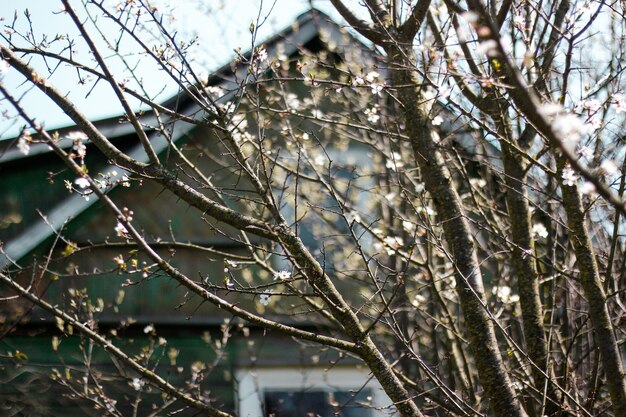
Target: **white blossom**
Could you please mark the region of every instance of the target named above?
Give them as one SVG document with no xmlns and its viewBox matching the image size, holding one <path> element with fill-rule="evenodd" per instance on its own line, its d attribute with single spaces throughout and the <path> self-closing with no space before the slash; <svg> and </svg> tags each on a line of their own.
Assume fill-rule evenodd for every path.
<svg viewBox="0 0 626 417">
<path fill-rule="evenodd" d="M 401 155 L 397 152 L 392 152 L 391 157 L 392 158 L 387 159 L 386 164 L 386 168 L 395 170 L 397 168 L 401 168 L 403 167 L 403 163 L 401 160 Z"/>
<path fill-rule="evenodd" d="M 120 254 L 117 255 L 117 256 L 113 258 L 117 265 L 121 267 L 121 266 L 125 265 L 125 261 L 122 255 Z"/>
<path fill-rule="evenodd" d="M 519 301 L 519 295 L 513 294 L 511 288 L 508 286 L 497 286 L 492 289 L 493 294 L 504 304 L 510 304 L 515 303 Z"/>
<path fill-rule="evenodd" d="M 388 236 L 383 239 L 383 241 L 386 246 L 386 250 L 388 255 L 392 255 L 396 250 L 401 248 L 404 244 L 403 240 L 401 237 L 393 236 Z"/>
<path fill-rule="evenodd" d="M 144 333 L 147 334 L 151 333 L 155 331 L 155 328 L 153 324 L 148 324 L 150 325 L 145 326 L 143 330 Z"/>
<path fill-rule="evenodd" d="M 441 125 L 443 123 L 443 119 L 440 115 L 434 117 L 431 123 L 433 124 L 431 125 L 437 126 Z"/>
<path fill-rule="evenodd" d="M 207 86 L 205 89 L 206 92 L 214 97 L 214 98 L 221 97 L 225 94 L 224 90 L 220 87 L 216 86 Z"/>
<path fill-rule="evenodd" d="M 73 141 L 83 141 L 88 139 L 87 135 L 81 131 L 73 131 L 67 134 L 67 138 Z"/>
<path fill-rule="evenodd" d="M 377 95 L 382 91 L 383 87 L 384 86 L 372 83 L 370 86 L 372 94 Z"/>
<path fill-rule="evenodd" d="M 572 186 L 576 185 L 577 179 L 578 181 L 578 176 L 574 170 L 571 167 L 567 166 L 563 169 L 562 174 L 562 183 L 565 185 Z"/>
<path fill-rule="evenodd" d="M 352 81 L 352 85 L 355 86 L 360 86 L 364 84 L 365 83 L 364 78 L 356 76 Z"/>
<path fill-rule="evenodd" d="M 127 237 L 128 235 L 128 231 L 124 225 L 119 222 L 118 222 L 114 229 L 118 237 Z"/>
<path fill-rule="evenodd" d="M 105 398 L 104 401 L 106 410 L 110 413 L 115 413 L 116 409 L 115 407 L 117 402 L 118 401 L 109 398 Z"/>
<path fill-rule="evenodd" d="M 326 159 L 323 154 L 322 156 L 321 154 L 315 157 L 313 162 L 315 163 L 313 164 L 320 166 L 324 166 L 326 162 Z"/>
<path fill-rule="evenodd" d="M 27 155 L 30 151 L 30 143 L 32 142 L 32 138 L 29 132 L 25 131 L 18 137 L 17 147 L 22 154 Z"/>
<path fill-rule="evenodd" d="M 412 305 L 417 308 L 421 306 L 426 300 L 426 298 L 420 294 L 416 294 L 411 302 Z"/>
<path fill-rule="evenodd" d="M 136 391 L 140 391 L 143 387 L 145 385 L 145 381 L 143 379 L 139 378 L 133 378 L 131 383 L 130 384 Z"/>
<path fill-rule="evenodd" d="M 74 183 L 80 188 L 83 189 L 88 188 L 90 184 L 88 180 L 89 179 L 87 179 L 83 177 L 78 177 L 80 178 L 75 179 Z"/>
<path fill-rule="evenodd" d="M 373 106 L 375 107 L 369 108 L 364 110 L 365 115 L 367 116 L 367 120 L 371 123 L 376 123 L 380 120 L 380 115 L 378 113 L 378 105 Z"/>
<path fill-rule="evenodd" d="M 291 274 L 289 271 L 283 270 L 275 273 L 273 279 L 276 281 L 283 281 L 288 280 L 291 278 Z"/>
<path fill-rule="evenodd" d="M 389 203 L 393 203 L 393 200 L 397 197 L 397 193 L 393 192 L 390 192 L 386 194 L 385 193 L 384 197 Z"/>
<path fill-rule="evenodd" d="M 67 138 L 73 141 L 73 148 L 79 158 L 84 159 L 86 156 L 86 145 L 82 142 L 88 139 L 87 135 L 80 131 L 75 131 L 68 133 Z"/>
<path fill-rule="evenodd" d="M 435 211 L 430 208 L 431 207 L 425 206 L 427 207 L 422 206 L 418 206 L 416 210 L 418 214 L 424 214 L 430 216 L 435 215 Z"/>
<path fill-rule="evenodd" d="M 406 221 L 402 221 L 402 226 L 404 230 L 410 233 L 412 233 L 415 231 L 416 227 L 417 226 L 413 223 L 405 220 Z"/>
<path fill-rule="evenodd" d="M 268 55 L 266 49 L 263 47 L 261 47 L 257 49 L 257 50 L 256 60 L 259 62 L 263 62 L 267 60 L 268 59 Z"/>
<path fill-rule="evenodd" d="M 292 110 L 297 110 L 300 108 L 301 104 L 300 100 L 299 100 L 297 95 L 293 93 L 286 94 L 285 101 L 288 107 Z"/>
<path fill-rule="evenodd" d="M 264 293 L 259 296 L 259 303 L 265 306 L 269 305 L 271 297 L 271 294 L 269 293 Z"/>
<path fill-rule="evenodd" d="M 548 232 L 546 228 L 543 224 L 539 223 L 535 223 L 532 228 L 532 233 L 534 236 L 538 236 L 542 238 L 547 238 L 548 236 Z"/>
<path fill-rule="evenodd" d="M 376 79 L 379 77 L 379 73 L 375 71 L 371 71 L 365 76 L 365 80 L 369 82 L 369 83 L 373 83 L 375 79 Z"/>
<path fill-rule="evenodd" d="M 486 186 L 487 182 L 485 179 L 481 178 L 471 178 L 470 180 L 470 184 L 474 187 L 480 189 Z"/>
<path fill-rule="evenodd" d="M 521 391 L 524 389 L 524 385 L 519 381 L 513 381 L 511 385 L 513 389 L 514 389 L 517 391 Z"/>
</svg>

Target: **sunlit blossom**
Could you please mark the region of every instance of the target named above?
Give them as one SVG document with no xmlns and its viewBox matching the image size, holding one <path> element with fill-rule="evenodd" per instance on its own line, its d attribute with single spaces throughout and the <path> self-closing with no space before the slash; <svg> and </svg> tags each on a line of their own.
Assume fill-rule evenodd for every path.
<svg viewBox="0 0 626 417">
<path fill-rule="evenodd" d="M 367 117 L 367 120 L 371 123 L 376 123 L 380 120 L 380 115 L 378 113 L 378 107 L 377 105 L 373 107 L 365 109 L 364 112 Z"/>
<path fill-rule="evenodd" d="M 392 152 L 391 158 L 387 159 L 386 164 L 386 168 L 394 170 L 398 168 L 402 168 L 404 164 L 403 163 L 401 157 L 401 155 L 397 152 Z"/>
<path fill-rule="evenodd" d="M 279 271 L 274 274 L 274 280 L 279 281 L 283 281 L 288 280 L 291 278 L 291 274 L 289 271 L 283 270 L 281 271 Z"/>
<path fill-rule="evenodd" d="M 117 255 L 117 256 L 113 258 L 117 265 L 121 267 L 121 266 L 125 265 L 125 261 L 122 255 L 120 254 Z"/>
<path fill-rule="evenodd" d="M 263 62 L 267 60 L 268 59 L 268 55 L 266 50 L 264 47 L 260 47 L 257 52 L 257 54 L 256 58 L 259 62 Z"/>
<path fill-rule="evenodd" d="M 30 143 L 32 142 L 32 138 L 29 132 L 25 131 L 19 136 L 18 140 L 17 145 L 18 150 L 23 154 L 27 156 L 30 151 Z"/>
<path fill-rule="evenodd" d="M 427 207 L 421 206 L 420 206 L 416 208 L 417 213 L 426 215 L 431 216 L 435 214 L 435 211 L 430 208 L 431 207 L 425 206 Z"/>
<path fill-rule="evenodd" d="M 420 307 L 421 306 L 426 302 L 426 298 L 422 295 L 420 294 L 416 294 L 413 298 L 411 302 L 412 305 L 416 308 Z"/>
<path fill-rule="evenodd" d="M 110 398 L 105 398 L 104 401 L 106 410 L 110 413 L 112 413 L 112 414 L 116 412 L 116 405 L 117 401 Z"/>
<path fill-rule="evenodd" d="M 365 80 L 371 83 L 372 83 L 379 77 L 379 73 L 375 71 L 371 71 L 365 76 Z"/>
<path fill-rule="evenodd" d="M 372 94 L 377 95 L 382 91 L 383 87 L 384 86 L 372 83 L 370 86 Z"/>
<path fill-rule="evenodd" d="M 388 236 L 383 239 L 384 245 L 385 243 L 387 253 L 388 255 L 392 255 L 396 250 L 401 248 L 404 244 L 404 242 L 402 238 L 397 236 Z"/>
<path fill-rule="evenodd" d="M 137 378 L 133 378 L 130 384 L 136 391 L 140 391 L 143 387 L 145 385 L 145 381 L 143 379 Z"/>
<path fill-rule="evenodd" d="M 563 184 L 568 186 L 572 186 L 576 185 L 578 179 L 578 175 L 577 174 L 571 167 L 567 166 L 563 169 L 562 174 L 562 182 Z"/>
<path fill-rule="evenodd" d="M 301 104 L 300 100 L 299 100 L 297 95 L 293 93 L 288 93 L 285 98 L 285 101 L 288 107 L 292 110 L 297 110 L 300 108 Z"/>
<path fill-rule="evenodd" d="M 128 235 L 128 231 L 124 225 L 122 223 L 118 222 L 115 227 L 114 229 L 118 237 L 127 237 Z"/>
<path fill-rule="evenodd" d="M 83 189 L 88 188 L 90 184 L 88 179 L 83 177 L 80 177 L 76 179 L 75 178 L 74 182 L 79 188 Z"/>
<path fill-rule="evenodd" d="M 406 221 L 402 221 L 402 226 L 404 230 L 410 233 L 412 233 L 415 231 L 416 227 L 417 226 L 413 223 L 405 220 Z"/>
<path fill-rule="evenodd" d="M 519 295 L 513 294 L 512 289 L 508 286 L 497 286 L 492 289 L 493 294 L 499 299 L 499 301 L 505 304 L 511 304 L 515 303 L 519 301 Z"/>
<path fill-rule="evenodd" d="M 259 296 L 259 303 L 265 306 L 269 305 L 271 300 L 271 294 L 269 293 L 264 293 Z"/>
<path fill-rule="evenodd" d="M 67 134 L 67 138 L 73 141 L 82 141 L 88 139 L 87 135 L 81 131 L 73 131 Z"/>
<path fill-rule="evenodd" d="M 120 182 L 123 187 L 130 187 L 130 180 L 128 176 L 124 174 L 121 179 Z"/>
<path fill-rule="evenodd" d="M 539 237 L 543 238 L 547 238 L 548 236 L 548 232 L 546 228 L 543 224 L 539 223 L 535 223 L 532 228 L 532 234 Z"/>
</svg>

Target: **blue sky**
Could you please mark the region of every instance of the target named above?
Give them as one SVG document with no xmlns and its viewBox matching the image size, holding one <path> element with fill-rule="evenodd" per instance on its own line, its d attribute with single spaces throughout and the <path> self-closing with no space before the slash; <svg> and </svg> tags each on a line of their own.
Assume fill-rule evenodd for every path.
<svg viewBox="0 0 626 417">
<path fill-rule="evenodd" d="M 258 40 L 262 41 L 291 23 L 297 16 L 310 8 L 310 2 L 306 0 L 238 0 L 234 1 L 198 0 L 179 2 L 162 0 L 155 2 L 162 11 L 171 6 L 175 18 L 171 23 L 179 33 L 178 39 L 189 39 L 197 34 L 200 43 L 193 52 L 199 67 L 209 72 L 228 62 L 234 56 L 233 49 L 249 50 L 251 44 L 250 23 L 259 17 L 269 16 L 258 30 Z M 79 53 L 75 58 L 82 62 L 90 62 L 87 50 L 67 14 L 60 12 L 61 1 L 21 0 L 17 6 L 12 2 L 0 2 L 0 16 L 5 36 L 10 30 L 14 17 L 17 16 L 16 27 L 18 33 L 25 33 L 29 26 L 24 14 L 26 8 L 30 12 L 35 39 L 40 40 L 45 33 L 51 36 L 58 34 L 76 40 Z M 101 82 L 92 90 L 93 84 L 79 85 L 75 70 L 63 67 L 58 69 L 49 77 L 49 82 L 68 95 L 89 118 L 98 119 L 122 113 L 122 109 L 110 88 Z M 10 70 L 1 81 L 14 95 L 21 98 L 22 105 L 41 123 L 49 129 L 73 124 L 43 93 L 22 84 L 24 79 L 14 70 Z M 154 67 L 145 67 L 140 72 L 147 90 L 153 95 L 160 91 L 159 99 L 165 99 L 177 92 L 174 82 L 166 82 L 162 72 L 156 71 Z M 0 137 L 7 138 L 18 134 L 24 122 L 6 118 L 0 120 Z M 318 1 L 313 4 L 336 19 L 340 20 L 328 1 Z M 115 33 L 113 24 L 100 19 L 99 25 L 108 38 Z M 40 58 L 30 62 L 44 75 L 48 74 L 47 66 Z M 13 112 L 4 101 L 0 106 L 0 111 Z M 133 62 L 133 48 L 126 50 L 129 62 Z M 115 72 L 124 73 L 120 62 L 114 68 Z M 13 40 L 21 46 L 26 42 L 14 36 Z M 99 41 L 98 45 L 106 50 L 104 42 Z"/>
</svg>

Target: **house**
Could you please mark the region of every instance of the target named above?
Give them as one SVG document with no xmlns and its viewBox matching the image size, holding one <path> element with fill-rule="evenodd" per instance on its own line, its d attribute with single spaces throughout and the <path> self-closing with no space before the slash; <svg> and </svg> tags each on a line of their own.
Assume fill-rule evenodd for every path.
<svg viewBox="0 0 626 417">
<path fill-rule="evenodd" d="M 32 282 L 37 294 L 59 306 L 70 306 L 78 317 L 97 319 L 97 327 L 129 352 L 144 356 L 145 363 L 162 370 L 172 384 L 192 389 L 195 395 L 224 409 L 253 417 L 274 411 L 278 415 L 303 415 L 311 410 L 327 416 L 341 408 L 343 416 L 394 414 L 388 398 L 355 359 L 323 347 L 297 342 L 286 336 L 249 325 L 208 304 L 189 301 L 185 289 L 152 269 L 126 239 L 115 236 L 116 218 L 93 196 L 76 186 L 74 177 L 44 143 L 33 143 L 27 155 L 19 150 L 15 139 L 0 144 L 0 237 L 0 269 L 18 275 L 22 282 Z M 181 415 L 195 415 L 179 403 L 161 396 L 97 347 L 58 320 L 21 299 L 0 303 L 0 382 L 0 407 L 11 415 L 102 415 L 104 409 L 128 415 L 137 407 L 138 415 L 165 414 L 182 409 Z M 133 215 L 157 249 L 176 256 L 176 265 L 189 274 L 200 274 L 199 279 L 221 281 L 226 265 L 234 278 L 250 282 L 265 276 L 266 270 L 233 266 L 246 252 L 246 245 L 221 232 L 229 228 L 217 225 L 154 184 L 137 185 L 132 175 L 110 164 L 88 141 L 84 163 L 107 184 L 107 192 L 122 207 L 139 207 Z M 342 54 L 359 54 L 363 65 L 374 60 L 371 51 L 318 11 L 311 10 L 263 45 L 269 56 L 282 56 L 287 70 L 296 65 L 303 51 Z M 182 147 L 194 147 L 219 163 L 219 149 L 215 134 L 184 121 L 168 120 L 173 144 Z M 147 160 L 131 125 L 117 117 L 95 122 L 96 127 L 117 146 L 142 162 Z M 230 63 L 213 73 L 205 83 L 220 103 L 228 103 L 240 90 L 240 81 L 247 76 L 247 68 Z M 140 118 L 158 155 L 176 164 L 176 156 L 170 155 L 172 144 L 155 130 L 156 116 L 149 112 Z M 162 105 L 200 121 L 204 116 L 194 102 L 183 96 L 176 96 Z M 69 151 L 83 141 L 72 137 L 75 127 L 59 129 L 59 146 Z M 326 332 L 324 324 L 288 315 L 280 318 L 304 329 Z M 222 176 L 218 165 L 211 171 L 215 180 L 223 184 L 232 180 L 232 172 Z M 252 308 L 264 308 L 256 298 L 242 302 Z M 362 147 L 354 146 L 351 157 L 364 152 Z M 165 241 L 168 235 L 180 245 Z M 263 239 L 249 242 L 261 246 Z M 340 162 L 341 152 L 333 156 Z M 114 242 L 107 248 L 102 242 Z"/>
<path fill-rule="evenodd" d="M 16 147 L 16 140 L 0 144 L 0 242 L 0 270 L 9 271 L 23 282 L 33 284 L 38 294 L 60 306 L 68 307 L 83 319 L 96 319 L 100 331 L 163 375 L 174 385 L 186 387 L 197 397 L 245 417 L 273 412 L 278 416 L 304 415 L 312 411 L 325 416 L 339 411 L 343 416 L 394 415 L 390 401 L 355 358 L 324 347 L 307 343 L 234 319 L 230 313 L 190 297 L 186 289 L 157 270 L 124 236 L 117 219 L 97 198 L 77 185 L 76 179 L 42 142 L 32 144 L 27 156 Z M 136 408 L 139 415 L 175 413 L 195 415 L 179 402 L 165 398 L 77 332 L 21 299 L 0 304 L 0 381 L 0 407 L 16 414 L 28 411 L 29 415 L 99 415 L 109 407 L 127 416 Z M 249 294 L 245 298 L 231 288 L 233 282 L 251 285 L 273 280 L 267 269 L 249 264 L 249 246 L 261 248 L 274 256 L 266 258 L 276 270 L 284 269 L 281 254 L 261 238 L 243 237 L 233 228 L 218 223 L 153 183 L 141 184 L 131 173 L 109 164 L 105 157 L 86 141 L 84 163 L 119 207 L 127 207 L 151 245 L 181 270 L 236 304 L 308 331 L 332 335 L 331 323 L 311 319 L 307 309 L 295 302 L 285 315 L 259 302 L 264 294 Z M 338 71 L 331 63 L 338 61 L 358 62 L 343 78 L 360 86 L 357 78 L 384 77 L 384 67 L 377 67 L 377 55 L 319 12 L 311 10 L 264 44 L 265 53 L 281 68 L 273 73 L 280 83 L 280 71 L 305 75 L 308 83 L 285 84 L 284 103 L 262 102 L 257 107 L 274 107 L 275 117 L 293 117 L 297 109 L 306 107 L 306 114 L 297 114 L 289 134 L 301 140 L 336 142 L 315 155 L 302 155 L 338 181 L 337 189 L 346 196 L 354 194 L 352 209 L 367 213 L 376 179 L 358 172 L 370 156 L 368 138 L 325 138 L 324 115 L 335 110 L 332 93 L 343 86 L 331 83 L 318 89 L 318 100 L 303 106 L 307 90 L 323 81 L 322 71 Z M 227 195 L 230 207 L 243 211 L 259 206 L 245 190 L 252 186 L 222 161 L 228 150 L 196 102 L 181 94 L 161 105 L 198 122 L 194 124 L 164 114 L 170 137 L 165 137 L 154 127 L 160 122 L 152 112 L 139 116 L 154 149 L 161 159 L 174 168 L 184 157 L 198 157 L 198 165 Z M 205 87 L 224 108 L 242 91 L 240 87 L 250 72 L 246 66 L 229 63 L 209 76 Z M 129 122 L 118 117 L 95 122 L 96 127 L 117 147 L 142 162 L 149 161 Z M 301 235 L 309 247 L 319 251 L 341 250 L 337 242 L 316 240 L 315 228 L 322 222 L 334 223 L 338 231 L 338 202 L 320 200 L 321 212 L 302 221 Z M 84 142 L 74 137 L 75 126 L 58 130 L 59 146 L 70 151 Z M 377 124 L 379 108 L 373 103 L 362 103 L 362 119 Z M 346 280 L 338 284 L 348 294 L 363 298 L 361 282 Z M 402 154 L 383 150 L 390 172 L 402 166 Z M 294 222 L 304 214 L 285 203 L 280 205 L 283 215 Z M 476 154 L 475 142 L 462 135 L 456 135 L 460 148 Z M 259 127 L 254 116 L 233 121 L 233 125 Z M 307 61 L 306 53 L 325 57 L 326 68 Z M 365 233 L 361 244 L 374 248 L 382 243 Z M 390 134 L 392 127 L 366 129 L 372 135 Z M 362 73 L 362 68 L 377 68 L 378 74 Z M 292 184 L 298 178 L 285 176 L 283 184 Z M 180 171 L 194 181 L 194 171 Z M 209 186 L 203 192 L 213 195 Z"/>
</svg>

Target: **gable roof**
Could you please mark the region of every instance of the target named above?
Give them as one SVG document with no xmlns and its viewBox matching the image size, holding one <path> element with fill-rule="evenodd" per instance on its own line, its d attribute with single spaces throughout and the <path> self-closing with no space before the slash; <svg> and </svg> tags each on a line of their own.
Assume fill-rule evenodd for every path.
<svg viewBox="0 0 626 417">
<path fill-rule="evenodd" d="M 95 198 L 86 199 L 83 195 L 73 193 L 49 210 L 44 217 L 27 226 L 25 230 L 4 244 L 0 253 L 0 269 L 10 266 L 13 262 L 17 262 L 57 232 L 67 223 L 94 205 L 99 200 Z M 274 56 L 278 51 L 290 57 L 297 53 L 300 47 L 320 36 L 323 30 L 325 35 L 338 42 L 344 37 L 345 33 L 341 26 L 335 23 L 325 14 L 315 9 L 311 10 L 297 17 L 294 23 L 265 42 L 264 46 L 270 56 Z M 244 79 L 248 68 L 242 65 L 235 69 L 229 62 L 210 75 L 207 85 L 219 87 L 227 93 L 218 99 L 218 103 L 226 103 L 234 97 L 240 86 L 237 80 Z M 44 143 L 33 144 L 28 156 L 21 153 L 15 146 L 15 140 L 8 140 L 4 149 L 0 149 L 0 165 L 27 159 L 50 152 L 48 146 Z M 119 123 L 119 116 L 94 122 L 95 126 L 110 140 L 134 134 L 134 129 L 130 123 Z M 186 95 L 176 95 L 165 101 L 162 105 L 195 119 L 200 119 L 203 115 L 199 106 Z M 179 140 L 197 126 L 193 124 L 170 117 L 163 118 L 173 125 L 172 137 L 175 142 Z M 167 150 L 169 142 L 155 130 L 146 132 L 157 155 Z M 141 162 L 148 162 L 148 157 L 140 143 L 127 152 L 129 156 Z M 156 118 L 152 113 L 148 113 L 139 117 L 140 121 L 143 125 L 156 125 Z M 100 171 L 105 175 L 115 171 L 129 174 L 115 165 L 108 165 Z M 59 145 L 64 148 L 69 148 L 73 145 L 70 139 L 61 139 Z M 70 126 L 58 130 L 61 137 L 77 128 Z M 372 53 L 364 44 L 354 39 L 354 45 L 366 52 Z M 248 51 L 244 56 L 249 57 L 252 51 Z"/>
</svg>

